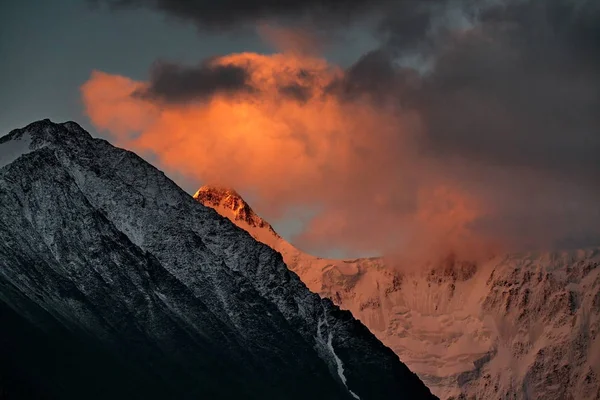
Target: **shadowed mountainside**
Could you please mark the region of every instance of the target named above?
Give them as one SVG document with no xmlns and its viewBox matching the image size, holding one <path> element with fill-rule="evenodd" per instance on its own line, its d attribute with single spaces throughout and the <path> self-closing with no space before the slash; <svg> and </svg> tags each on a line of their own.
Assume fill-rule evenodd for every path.
<svg viewBox="0 0 600 400">
<path fill-rule="evenodd" d="M 94 139 L 73 121 L 58 125 L 46 119 L 14 131 L 0 139 L 0 307 L 2 326 L 0 349 L 2 378 L 25 383 L 6 388 L 12 398 L 24 398 L 19 391 L 24 388 L 52 399 L 161 398 L 259 399 L 272 398 L 301 399 L 434 399 L 429 390 L 398 358 L 348 312 L 310 292 L 294 273 L 290 272 L 279 255 L 209 208 L 199 204 L 156 169 L 131 152 L 113 147 L 104 140 Z"/>
</svg>

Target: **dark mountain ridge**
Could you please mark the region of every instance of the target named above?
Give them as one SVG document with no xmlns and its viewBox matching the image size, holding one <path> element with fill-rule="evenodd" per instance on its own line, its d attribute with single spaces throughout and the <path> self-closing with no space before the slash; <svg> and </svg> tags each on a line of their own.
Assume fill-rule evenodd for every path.
<svg viewBox="0 0 600 400">
<path fill-rule="evenodd" d="M 349 313 L 313 293 L 285 265 L 280 255 L 211 209 L 203 206 L 140 157 L 87 134 L 77 123 L 56 124 L 43 119 L 0 138 L 0 316 L 3 328 L 0 340 L 1 384 L 5 383 L 7 398 L 92 399 L 96 398 L 251 399 L 434 399 L 429 390 L 398 358 Z"/>
</svg>

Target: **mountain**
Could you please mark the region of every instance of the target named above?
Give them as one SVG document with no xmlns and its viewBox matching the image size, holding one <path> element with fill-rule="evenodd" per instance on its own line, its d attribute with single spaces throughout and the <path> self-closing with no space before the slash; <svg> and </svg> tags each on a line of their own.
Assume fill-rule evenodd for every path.
<svg viewBox="0 0 600 400">
<path fill-rule="evenodd" d="M 313 293 L 286 266 L 281 256 L 211 209 L 198 203 L 160 172 L 133 153 L 114 147 L 104 140 L 94 139 L 74 122 L 57 124 L 45 119 L 13 131 L 0 139 L 0 392 L 2 398 L 95 399 L 434 399 L 429 390 L 408 368 L 361 323 L 329 301 Z"/>
<path fill-rule="evenodd" d="M 437 262 L 419 266 L 399 265 L 393 261 L 382 258 L 335 260 L 313 257 L 297 249 L 274 232 L 270 225 L 259 217 L 234 190 L 205 186 L 193 196 L 200 202 L 213 208 L 247 231 L 256 239 L 279 251 L 292 271 L 296 272 L 311 290 L 331 299 L 343 309 L 349 310 L 388 346 L 442 399 L 600 399 L 600 249 L 547 253 L 516 254 L 500 256 L 479 264 L 458 260 L 451 255 Z"/>
</svg>

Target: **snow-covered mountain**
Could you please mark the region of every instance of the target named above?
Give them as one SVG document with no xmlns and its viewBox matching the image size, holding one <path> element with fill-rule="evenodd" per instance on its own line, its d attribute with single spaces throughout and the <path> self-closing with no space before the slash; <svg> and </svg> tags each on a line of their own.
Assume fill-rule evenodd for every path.
<svg viewBox="0 0 600 400">
<path fill-rule="evenodd" d="M 343 309 L 349 310 L 388 346 L 442 399 L 600 399 L 600 249 L 541 254 L 506 255 L 478 264 L 462 262 L 450 256 L 436 263 L 424 266 L 395 265 L 392 261 L 379 258 L 348 260 L 330 260 L 311 256 L 295 248 L 275 233 L 269 224 L 256 215 L 235 191 L 208 186 L 201 189 L 193 196 L 200 202 L 213 208 L 250 233 L 253 237 L 280 252 L 289 267 L 296 272 L 311 290 L 331 299 Z"/>
<path fill-rule="evenodd" d="M 282 256 L 212 210 L 198 203 L 151 165 L 132 153 L 95 139 L 73 122 L 58 124 L 43 120 L 14 131 L 0 139 L 0 394 L 9 398 L 94 399 L 376 399 L 434 399 L 429 390 L 391 351 L 346 311 L 310 292 L 300 279 L 285 266 Z M 269 229 L 257 223 L 257 229 Z"/>
</svg>

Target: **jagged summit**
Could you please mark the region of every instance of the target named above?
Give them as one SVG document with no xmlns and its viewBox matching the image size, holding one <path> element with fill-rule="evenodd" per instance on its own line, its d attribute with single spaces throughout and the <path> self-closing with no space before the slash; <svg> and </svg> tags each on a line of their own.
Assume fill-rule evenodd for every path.
<svg viewBox="0 0 600 400">
<path fill-rule="evenodd" d="M 22 128 L 15 129 L 11 131 L 6 135 L 0 138 L 0 143 L 21 138 L 26 135 L 31 135 L 31 137 L 34 142 L 38 141 L 55 142 L 58 140 L 63 140 L 69 137 L 74 138 L 92 139 L 91 135 L 86 131 L 77 123 L 73 121 L 68 121 L 61 123 L 56 123 L 47 118 L 33 122 Z"/>
<path fill-rule="evenodd" d="M 22 156 L 41 149 L 45 147 L 54 147 L 64 145 L 74 148 L 84 146 L 85 143 L 93 139 L 91 135 L 75 122 L 69 121 L 62 123 L 55 123 L 48 119 L 43 119 L 29 124 L 23 128 L 15 129 L 0 138 L 0 168 L 4 167 L 16 160 Z"/>
<path fill-rule="evenodd" d="M 234 222 L 239 221 L 245 222 L 249 226 L 255 228 L 264 228 L 268 230 L 274 235 L 278 236 L 269 223 L 256 214 L 246 201 L 241 196 L 238 192 L 231 188 L 217 185 L 203 185 L 193 196 L 193 198 L 205 205 L 216 209 L 221 207 L 225 211 L 225 215 Z"/>
<path fill-rule="evenodd" d="M 230 197 L 240 201 L 250 208 L 242 198 L 240 194 L 232 188 L 224 186 L 216 185 L 205 185 L 200 187 L 197 192 L 192 196 L 195 198 L 201 198 L 210 203 L 216 206 L 220 204 L 224 199 Z"/>
</svg>

